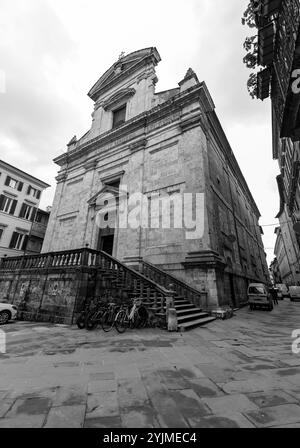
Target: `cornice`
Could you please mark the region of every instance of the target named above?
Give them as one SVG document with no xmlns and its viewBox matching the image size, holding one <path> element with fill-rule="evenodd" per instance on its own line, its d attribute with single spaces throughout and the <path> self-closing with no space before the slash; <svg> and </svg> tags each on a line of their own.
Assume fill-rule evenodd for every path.
<svg viewBox="0 0 300 448">
<path fill-rule="evenodd" d="M 67 162 L 74 161 L 96 149 L 109 143 L 113 142 L 117 145 L 123 143 L 126 136 L 128 142 L 135 137 L 131 135 L 133 132 L 143 127 L 147 130 L 148 127 L 165 117 L 169 116 L 171 113 L 180 112 L 181 108 L 193 101 L 198 99 L 204 85 L 200 84 L 187 90 L 183 93 L 180 93 L 169 100 L 149 110 L 138 115 L 127 121 L 116 129 L 110 130 L 89 141 L 84 143 L 76 148 L 55 158 L 54 162 L 62 167 Z M 122 138 L 124 139 L 121 143 L 117 140 Z"/>
<path fill-rule="evenodd" d="M 116 173 L 102 176 L 101 174 L 100 179 L 103 184 L 113 182 L 118 180 L 122 178 L 126 171 L 122 170 L 117 172 Z"/>
<path fill-rule="evenodd" d="M 83 167 L 85 170 L 85 172 L 87 172 L 91 170 L 94 170 L 96 167 L 98 162 L 96 161 L 98 160 L 93 160 L 86 162 L 83 166 Z"/>
<path fill-rule="evenodd" d="M 147 144 L 147 140 L 146 138 L 142 138 L 133 143 L 128 146 L 129 151 L 132 153 L 133 153 L 145 148 Z"/>
<path fill-rule="evenodd" d="M 67 178 L 67 174 L 65 171 L 64 173 L 58 174 L 55 179 L 56 179 L 57 183 L 64 182 Z"/>
</svg>

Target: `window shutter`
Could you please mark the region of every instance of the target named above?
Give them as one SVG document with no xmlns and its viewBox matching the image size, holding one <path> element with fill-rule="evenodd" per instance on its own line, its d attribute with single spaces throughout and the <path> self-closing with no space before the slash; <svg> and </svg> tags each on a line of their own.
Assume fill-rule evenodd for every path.
<svg viewBox="0 0 300 448">
<path fill-rule="evenodd" d="M 37 193 L 36 198 L 39 200 L 41 196 L 41 191 L 38 190 Z"/>
<path fill-rule="evenodd" d="M 9 213 L 10 215 L 14 215 L 15 209 L 16 209 L 17 201 L 18 200 L 13 200 Z"/>
<path fill-rule="evenodd" d="M 3 210 L 4 206 L 5 196 L 1 194 L 0 197 L 0 210 Z"/>
<path fill-rule="evenodd" d="M 35 220 L 37 208 L 35 207 L 33 207 L 31 215 L 30 220 L 33 221 Z"/>
<path fill-rule="evenodd" d="M 29 237 L 28 235 L 25 235 L 24 240 L 22 246 L 22 250 L 25 251 L 26 249 Z"/>
<path fill-rule="evenodd" d="M 18 189 L 17 187 L 18 191 L 20 191 L 21 192 L 23 188 L 24 183 L 23 182 L 19 182 L 18 185 Z"/>
<path fill-rule="evenodd" d="M 9 185 L 11 178 L 12 177 L 8 176 L 6 178 L 5 185 L 8 186 L 9 186 Z"/>
<path fill-rule="evenodd" d="M 23 218 L 25 213 L 26 204 L 23 203 L 20 211 L 19 216 L 21 218 Z"/>
<path fill-rule="evenodd" d="M 9 248 L 12 248 L 10 249 L 14 248 L 18 237 L 18 233 L 17 232 L 13 232 L 13 233 L 10 243 Z"/>
</svg>

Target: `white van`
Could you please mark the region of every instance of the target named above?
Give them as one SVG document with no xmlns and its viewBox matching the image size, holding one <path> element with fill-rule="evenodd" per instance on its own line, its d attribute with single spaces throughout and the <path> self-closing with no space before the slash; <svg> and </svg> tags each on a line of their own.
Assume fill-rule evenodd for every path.
<svg viewBox="0 0 300 448">
<path fill-rule="evenodd" d="M 300 286 L 291 286 L 289 287 L 289 291 L 290 299 L 291 301 L 300 300 Z"/>
<path fill-rule="evenodd" d="M 250 309 L 253 310 L 256 308 L 265 308 L 272 312 L 273 308 L 273 303 L 270 292 L 269 291 L 267 286 L 261 283 L 250 283 L 248 287 L 247 296 L 248 294 L 248 301 Z"/>
</svg>

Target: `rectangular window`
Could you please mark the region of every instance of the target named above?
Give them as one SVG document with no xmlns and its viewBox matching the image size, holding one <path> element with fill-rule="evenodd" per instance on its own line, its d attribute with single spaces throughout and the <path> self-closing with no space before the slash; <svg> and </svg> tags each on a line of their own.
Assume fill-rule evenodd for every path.
<svg viewBox="0 0 300 448">
<path fill-rule="evenodd" d="M 0 228 L 0 240 L 1 240 L 4 230 L 3 228 Z"/>
<path fill-rule="evenodd" d="M 10 177 L 11 176 L 7 176 L 5 183 L 5 185 L 11 188 L 16 189 L 19 191 L 22 191 L 24 183 L 22 182 Z"/>
<path fill-rule="evenodd" d="M 41 191 L 35 188 L 30 185 L 28 188 L 27 193 L 29 195 L 37 199 L 40 199 Z"/>
<path fill-rule="evenodd" d="M 28 235 L 19 233 L 20 232 L 13 232 L 13 233 L 9 247 L 11 249 L 21 250 L 25 250 L 27 245 L 28 237 Z"/>
<path fill-rule="evenodd" d="M 4 195 L 0 195 L 0 211 L 14 215 L 15 209 L 16 209 L 17 201 Z"/>
<path fill-rule="evenodd" d="M 120 108 L 113 111 L 113 128 L 119 126 L 125 122 L 126 112 L 126 104 L 121 107 Z"/>
<path fill-rule="evenodd" d="M 23 203 L 23 204 L 20 211 L 19 217 L 24 219 L 33 221 L 35 217 L 36 211 L 37 209 L 27 204 Z"/>
</svg>

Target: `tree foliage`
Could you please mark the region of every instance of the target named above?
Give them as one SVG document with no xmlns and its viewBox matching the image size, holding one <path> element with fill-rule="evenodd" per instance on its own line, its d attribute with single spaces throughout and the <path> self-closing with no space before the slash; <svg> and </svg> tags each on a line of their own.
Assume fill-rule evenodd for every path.
<svg viewBox="0 0 300 448">
<path fill-rule="evenodd" d="M 253 70 L 257 67 L 258 55 L 258 45 L 257 34 L 250 36 L 246 37 L 243 47 L 246 51 L 246 55 L 244 56 L 243 61 L 247 68 Z M 256 15 L 254 11 L 254 7 L 252 2 L 250 2 L 247 7 L 243 15 L 242 20 L 242 24 L 247 26 L 251 29 L 257 27 L 256 19 Z M 253 99 L 256 98 L 257 92 L 257 77 L 256 72 L 253 71 L 250 75 L 247 84 L 247 88 L 250 95 Z"/>
</svg>

